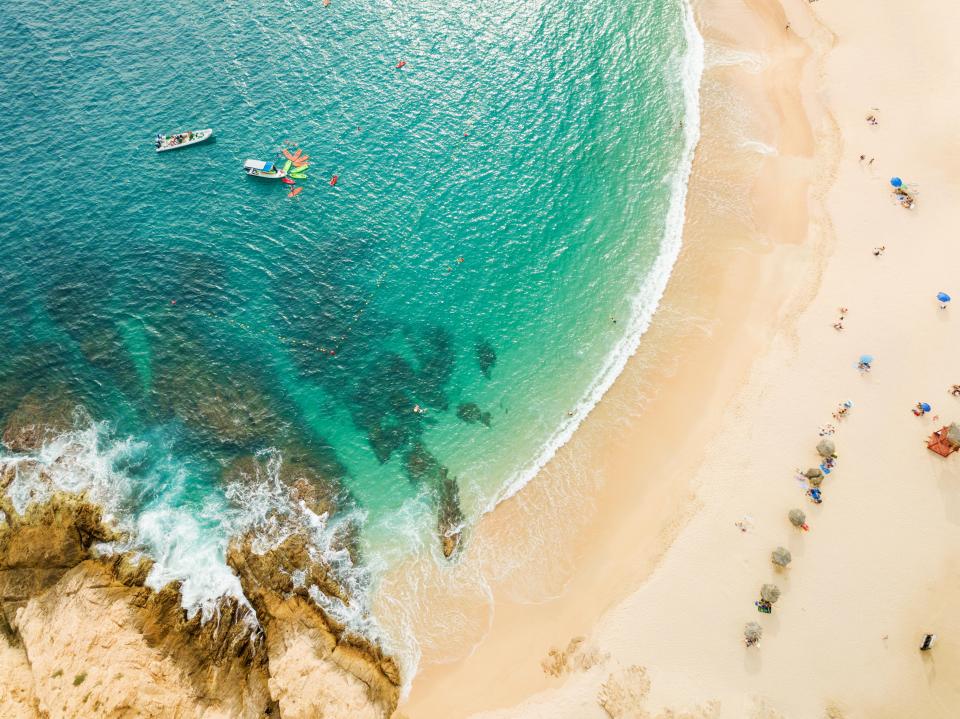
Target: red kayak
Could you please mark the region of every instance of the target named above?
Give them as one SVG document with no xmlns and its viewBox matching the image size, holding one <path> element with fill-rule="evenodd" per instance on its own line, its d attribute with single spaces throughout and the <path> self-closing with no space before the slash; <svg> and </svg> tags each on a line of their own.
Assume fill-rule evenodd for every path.
<svg viewBox="0 0 960 719">
<path fill-rule="evenodd" d="M 295 181 L 289 177 L 284 177 L 280 180 L 284 183 L 290 185 L 294 185 Z"/>
<path fill-rule="evenodd" d="M 333 175 L 332 179 L 330 180 L 330 184 L 331 186 L 335 186 L 337 184 L 339 175 Z"/>
<path fill-rule="evenodd" d="M 397 63 L 396 68 L 396 69 L 400 69 L 404 67 L 406 65 L 406 61 L 402 60 Z"/>
</svg>

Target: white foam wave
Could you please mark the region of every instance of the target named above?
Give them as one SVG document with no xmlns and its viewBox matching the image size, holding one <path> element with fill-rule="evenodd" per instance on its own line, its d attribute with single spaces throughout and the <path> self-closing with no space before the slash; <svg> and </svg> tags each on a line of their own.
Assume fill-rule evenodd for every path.
<svg viewBox="0 0 960 719">
<path fill-rule="evenodd" d="M 232 538 L 253 533 L 252 550 L 260 554 L 280 544 L 298 530 L 308 533 L 312 558 L 326 562 L 351 598 L 350 605 L 314 590 L 310 593 L 334 618 L 373 639 L 379 633 L 370 618 L 366 600 L 368 581 L 366 570 L 354 566 L 348 550 L 336 539 L 347 523 L 362 523 L 363 517 L 357 512 L 345 514 L 334 522 L 325 514 L 317 515 L 280 480 L 283 456 L 273 449 L 259 454 L 255 478 L 237 478 L 226 485 L 223 493 L 212 491 L 193 501 L 185 501 L 191 481 L 191 471 L 171 457 L 157 463 L 157 439 L 148 441 L 113 437 L 108 422 L 93 422 L 81 410 L 73 420 L 77 428 L 55 437 L 33 455 L 0 455 L 0 463 L 15 467 L 15 477 L 6 491 L 15 510 L 21 514 L 33 503 L 42 503 L 57 491 L 82 493 L 105 510 L 105 519 L 125 535 L 125 540 L 96 546 L 95 550 L 106 554 L 131 551 L 145 555 L 154 562 L 145 584 L 156 590 L 174 581 L 180 581 L 183 606 L 191 617 L 198 611 L 205 622 L 215 616 L 224 598 L 233 598 L 251 610 L 246 616 L 252 624 L 256 616 L 243 593 L 240 580 L 226 562 L 226 549 Z M 164 491 L 146 502 L 142 496 L 158 474 L 163 475 Z M 124 468 L 138 466 L 153 461 L 150 477 L 132 479 Z"/>
<path fill-rule="evenodd" d="M 623 337 L 614 348 L 569 419 L 548 439 L 539 455 L 532 461 L 517 471 L 491 499 L 484 511 L 489 512 L 499 503 L 513 496 L 537 474 L 569 439 L 611 386 L 639 346 L 640 340 L 648 328 L 664 292 L 682 244 L 687 188 L 694 154 L 700 135 L 699 87 L 704 67 L 704 41 L 697 28 L 689 2 L 684 2 L 684 29 L 687 48 L 680 62 L 685 112 L 684 123 L 684 147 L 677 167 L 667 181 L 673 186 L 666 221 L 666 227 L 658 255 L 642 287 L 633 299 L 631 318 Z"/>
<path fill-rule="evenodd" d="M 421 561 L 404 572 L 402 581 L 395 581 L 388 587 L 379 587 L 376 596 L 382 620 L 388 623 L 388 650 L 400 665 L 404 682 L 400 692 L 406 697 L 425 647 L 429 647 L 435 660 L 439 646 L 449 636 L 469 636 L 477 643 L 486 633 L 493 618 L 492 593 L 488 580 L 495 574 L 503 574 L 502 553 L 491 563 L 451 562 L 440 555 L 433 525 L 426 527 L 419 514 L 421 507 L 412 499 L 390 525 L 400 536 L 409 540 L 405 547 L 418 546 L 420 557 L 432 556 L 436 561 Z M 631 318 L 624 336 L 611 353 L 570 418 L 552 435 L 534 460 L 518 470 L 488 502 L 481 513 L 490 512 L 499 503 L 511 497 L 532 479 L 568 440 L 613 383 L 637 349 L 663 294 L 681 247 L 687 188 L 694 153 L 700 134 L 699 91 L 704 59 L 704 45 L 693 19 L 692 8 L 684 3 L 684 21 L 687 49 L 680 61 L 683 80 L 682 89 L 685 109 L 683 150 L 677 168 L 666 180 L 671 186 L 671 197 L 660 251 L 643 286 L 633 300 Z M 441 606 L 431 605 L 424 620 L 423 602 L 433 592 L 463 600 L 443 602 Z M 399 558 L 388 552 L 382 559 L 386 565 Z M 478 610 L 482 606 L 489 608 L 487 613 Z"/>
<path fill-rule="evenodd" d="M 364 511 L 356 509 L 340 512 L 335 519 L 325 513 L 317 515 L 281 478 L 283 454 L 274 448 L 257 453 L 256 476 L 235 478 L 225 487 L 225 495 L 231 506 L 224 521 L 225 534 L 229 537 L 242 536 L 252 532 L 253 538 L 251 549 L 259 555 L 280 545 L 295 533 L 302 532 L 309 538 L 308 551 L 312 559 L 327 564 L 350 598 L 349 605 L 336 597 L 330 597 L 315 587 L 308 587 L 308 592 L 315 602 L 331 616 L 354 631 L 372 639 L 379 639 L 380 632 L 370 615 L 368 600 L 370 567 L 355 565 L 342 540 L 350 525 L 363 526 L 366 518 Z"/>
<path fill-rule="evenodd" d="M 133 512 L 137 488 L 122 467 L 136 464 L 151 448 L 149 443 L 129 437 L 118 439 L 112 437 L 108 423 L 93 421 L 79 408 L 74 417 L 75 429 L 54 437 L 33 455 L 0 456 L 0 462 L 16 466 L 15 477 L 6 491 L 15 509 L 21 515 L 30 504 L 44 502 L 57 490 L 84 495 L 104 509 L 104 519 L 126 535 L 126 540 L 95 546 L 96 551 L 107 554 L 134 550 L 149 557 L 155 562 L 147 578 L 147 586 L 158 589 L 172 581 L 180 581 L 184 607 L 191 615 L 199 610 L 205 620 L 213 617 L 222 598 L 231 596 L 249 607 L 242 593 L 238 579 L 226 565 L 224 557 L 226 537 L 210 529 L 216 526 L 214 517 L 223 509 L 222 505 L 206 507 L 198 514 L 162 503 Z"/>
</svg>

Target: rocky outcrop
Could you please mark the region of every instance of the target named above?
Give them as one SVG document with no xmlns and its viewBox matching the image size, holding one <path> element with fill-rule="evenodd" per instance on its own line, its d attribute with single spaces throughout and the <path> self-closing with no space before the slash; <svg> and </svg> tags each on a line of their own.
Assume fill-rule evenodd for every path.
<svg viewBox="0 0 960 719">
<path fill-rule="evenodd" d="M 251 537 L 233 543 L 228 551 L 227 561 L 240 577 L 244 593 L 256 610 L 263 629 L 270 676 L 269 687 L 283 717 L 351 717 L 357 719 L 376 719 L 390 716 L 398 702 L 400 678 L 396 664 L 371 642 L 350 632 L 321 609 L 310 597 L 308 588 L 312 586 L 333 600 L 349 604 L 349 597 L 324 564 L 312 557 L 304 537 L 295 534 L 275 549 L 259 554 L 253 551 Z"/>
<path fill-rule="evenodd" d="M 0 639 L 0 717 L 163 717 L 196 719 L 274 717 L 289 719 L 386 719 L 397 705 L 400 677 L 395 663 L 378 648 L 331 619 L 311 598 L 306 587 L 315 587 L 333 601 L 348 603 L 351 599 L 324 562 L 313 559 L 306 538 L 296 534 L 271 552 L 255 554 L 249 538 L 230 547 L 229 562 L 238 573 L 247 599 L 221 599 L 215 616 L 205 621 L 198 613 L 190 617 L 183 608 L 179 583 L 170 584 L 157 591 L 144 586 L 152 564 L 129 555 L 95 556 L 91 549 L 96 542 L 117 539 L 103 523 L 100 509 L 81 496 L 54 492 L 42 503 L 30 505 L 21 516 L 0 493 L 0 606 L 4 632 Z M 13 469 L 0 466 L 1 490 L 12 480 Z"/>
<path fill-rule="evenodd" d="M 16 612 L 30 599 L 57 583 L 64 574 L 90 556 L 90 546 L 96 541 L 108 541 L 113 535 L 101 522 L 101 510 L 80 496 L 56 493 L 46 503 L 30 505 L 22 516 L 17 514 L 6 496 L 0 496 L 0 507 L 4 520 L 0 525 L 0 630 L 10 636 Z M 5 487 L 12 479 L 14 472 L 10 467 L 5 467 L 0 482 Z"/>
<path fill-rule="evenodd" d="M 464 518 L 459 501 L 459 488 L 456 478 L 450 476 L 448 468 L 442 465 L 421 443 L 416 443 L 407 454 L 405 458 L 405 468 L 408 475 L 413 481 L 426 485 L 432 493 L 436 502 L 438 522 L 437 526 L 441 549 L 447 559 L 455 554 L 461 543 Z"/>
<path fill-rule="evenodd" d="M 440 480 L 438 490 L 438 533 L 441 544 L 441 549 L 445 557 L 449 559 L 455 554 L 461 543 L 464 518 L 459 502 L 459 489 L 456 479 L 445 475 Z"/>
<path fill-rule="evenodd" d="M 217 623 L 186 619 L 176 586 L 155 593 L 137 584 L 146 573 L 120 568 L 117 563 L 86 560 L 65 574 L 57 584 L 29 602 L 17 614 L 15 627 L 29 663 L 37 705 L 42 715 L 53 717 L 263 717 L 272 703 L 266 685 L 265 657 L 255 635 L 235 615 Z M 123 579 L 135 581 L 131 587 Z"/>
<path fill-rule="evenodd" d="M 56 392 L 52 397 L 48 394 L 36 390 L 24 396 L 16 407 L 6 418 L 2 439 L 3 446 L 14 452 L 22 452 L 36 450 L 46 441 L 72 428 L 72 417 L 76 404 L 65 391 Z"/>
</svg>

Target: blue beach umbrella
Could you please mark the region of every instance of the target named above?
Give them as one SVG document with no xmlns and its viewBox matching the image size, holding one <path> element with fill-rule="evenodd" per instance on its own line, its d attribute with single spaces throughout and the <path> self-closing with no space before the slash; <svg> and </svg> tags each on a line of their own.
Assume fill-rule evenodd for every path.
<svg viewBox="0 0 960 719">
<path fill-rule="evenodd" d="M 937 300 L 944 303 L 951 301 L 951 297 L 946 293 L 940 291 L 937 295 Z"/>
<path fill-rule="evenodd" d="M 894 177 L 890 179 L 890 184 L 895 188 L 900 188 L 903 183 L 900 177 Z"/>
<path fill-rule="evenodd" d="M 928 403 L 924 402 L 921 402 L 920 405 L 921 409 L 925 412 L 929 412 L 931 411 L 931 407 Z"/>
<path fill-rule="evenodd" d="M 874 359 L 872 355 L 865 354 L 860 356 L 859 361 L 860 363 L 868 365 L 871 364 Z"/>
</svg>

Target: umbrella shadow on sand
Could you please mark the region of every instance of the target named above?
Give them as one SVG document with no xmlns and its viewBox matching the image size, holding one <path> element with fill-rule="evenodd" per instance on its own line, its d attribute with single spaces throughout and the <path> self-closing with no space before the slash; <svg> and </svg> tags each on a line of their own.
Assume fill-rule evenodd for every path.
<svg viewBox="0 0 960 719">
<path fill-rule="evenodd" d="M 779 618 L 775 615 L 766 615 L 761 619 L 756 620 L 762 627 L 762 638 L 757 646 L 750 648 L 744 652 L 744 669 L 750 675 L 756 675 L 761 671 L 762 665 L 763 643 L 777 636 L 779 632 Z"/>
</svg>

